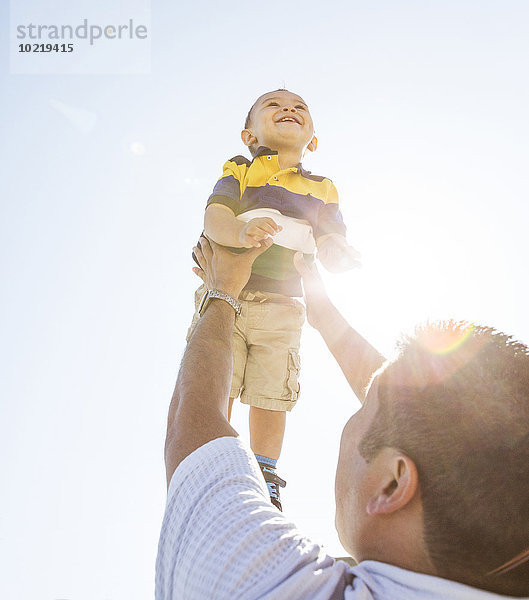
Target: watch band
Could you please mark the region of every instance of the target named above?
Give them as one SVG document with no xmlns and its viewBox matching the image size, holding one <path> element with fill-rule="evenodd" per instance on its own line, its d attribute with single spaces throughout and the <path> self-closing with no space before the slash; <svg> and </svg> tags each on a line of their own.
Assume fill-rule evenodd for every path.
<svg viewBox="0 0 529 600">
<path fill-rule="evenodd" d="M 220 290 L 214 289 L 209 289 L 204 295 L 202 299 L 198 308 L 199 315 L 202 316 L 206 309 L 212 299 L 219 299 L 223 300 L 232 306 L 237 316 L 239 316 L 241 312 L 241 306 L 240 302 L 228 294 Z"/>
</svg>

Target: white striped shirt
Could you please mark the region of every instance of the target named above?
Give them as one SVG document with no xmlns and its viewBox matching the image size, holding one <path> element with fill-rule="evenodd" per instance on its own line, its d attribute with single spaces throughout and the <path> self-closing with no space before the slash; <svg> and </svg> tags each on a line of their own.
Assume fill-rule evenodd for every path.
<svg viewBox="0 0 529 600">
<path fill-rule="evenodd" d="M 268 492 L 253 453 L 239 438 L 225 437 L 209 442 L 184 459 L 175 472 L 170 483 L 156 562 L 156 600 L 207 600 L 211 599 L 272 600 L 308 599 L 329 600 L 498 600 L 499 596 L 449 581 L 373 561 L 366 561 L 354 568 L 327 555 L 320 546 L 306 537 L 286 517 L 270 504 Z"/>
</svg>

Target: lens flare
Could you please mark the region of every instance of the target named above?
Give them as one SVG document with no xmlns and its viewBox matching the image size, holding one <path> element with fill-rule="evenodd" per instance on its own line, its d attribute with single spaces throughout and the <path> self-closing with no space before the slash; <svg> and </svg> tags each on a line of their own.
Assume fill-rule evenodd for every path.
<svg viewBox="0 0 529 600">
<path fill-rule="evenodd" d="M 442 355 L 450 354 L 463 345 L 471 336 L 475 329 L 475 325 L 469 323 L 466 327 L 453 331 L 440 331 L 437 335 L 433 335 L 428 341 L 428 348 L 433 354 Z"/>
</svg>

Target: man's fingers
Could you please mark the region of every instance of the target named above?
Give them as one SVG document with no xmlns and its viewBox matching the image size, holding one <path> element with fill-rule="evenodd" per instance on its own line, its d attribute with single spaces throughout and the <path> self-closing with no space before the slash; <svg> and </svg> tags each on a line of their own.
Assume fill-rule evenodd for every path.
<svg viewBox="0 0 529 600">
<path fill-rule="evenodd" d="M 299 274 L 303 277 L 310 277 L 314 275 L 311 270 L 305 261 L 304 256 L 302 252 L 296 252 L 293 258 L 294 265 Z"/>
<path fill-rule="evenodd" d="M 303 253 L 297 251 L 293 258 L 294 265 L 302 278 L 305 299 L 308 303 L 307 306 L 309 309 L 309 304 L 319 297 L 324 297 L 326 294 L 323 282 L 315 263 L 310 266 L 305 261 Z"/>
<path fill-rule="evenodd" d="M 198 265 L 202 268 L 204 267 L 204 262 L 205 262 L 201 247 L 198 245 L 193 247 L 193 254 Z"/>
<path fill-rule="evenodd" d="M 192 269 L 195 274 L 199 277 L 205 282 L 205 273 L 201 268 L 197 267 L 193 267 Z"/>
<path fill-rule="evenodd" d="M 205 260 L 208 261 L 210 260 L 213 253 L 212 245 L 217 245 L 213 241 L 203 235 L 200 237 L 199 244 L 203 255 Z"/>
</svg>

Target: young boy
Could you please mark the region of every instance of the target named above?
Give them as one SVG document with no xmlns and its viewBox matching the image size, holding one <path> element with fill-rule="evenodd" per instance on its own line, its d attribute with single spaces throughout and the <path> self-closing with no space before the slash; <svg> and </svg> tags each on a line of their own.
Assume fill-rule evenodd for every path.
<svg viewBox="0 0 529 600">
<path fill-rule="evenodd" d="M 287 411 L 291 410 L 297 401 L 300 389 L 298 381 L 300 365 L 298 351 L 305 310 L 303 304 L 296 299 L 302 296 L 301 280 L 291 260 L 296 251 L 303 251 L 306 260 L 312 260 L 316 248 L 318 260 L 330 271 L 339 272 L 356 266 L 357 253 L 347 243 L 336 189 L 329 179 L 313 175 L 300 165 L 305 150 L 316 151 L 317 142 L 309 109 L 301 97 L 283 89 L 261 95 L 250 109 L 241 138 L 253 157 L 252 162 L 238 155 L 225 163 L 222 175 L 207 202 L 204 226 L 205 234 L 217 243 L 240 250 L 257 246 L 267 237 L 273 236 L 274 244 L 255 261 L 250 280 L 239 298 L 241 312 L 235 321 L 233 377 L 229 402 L 229 418 L 234 398 L 241 397 L 241 402 L 249 404 L 250 442 L 268 486 L 272 503 L 281 510 L 279 489 L 287 484 L 274 472 L 283 441 Z M 207 291 L 202 285 L 196 296 L 197 306 Z M 194 324 L 200 317 L 195 313 Z"/>
</svg>

